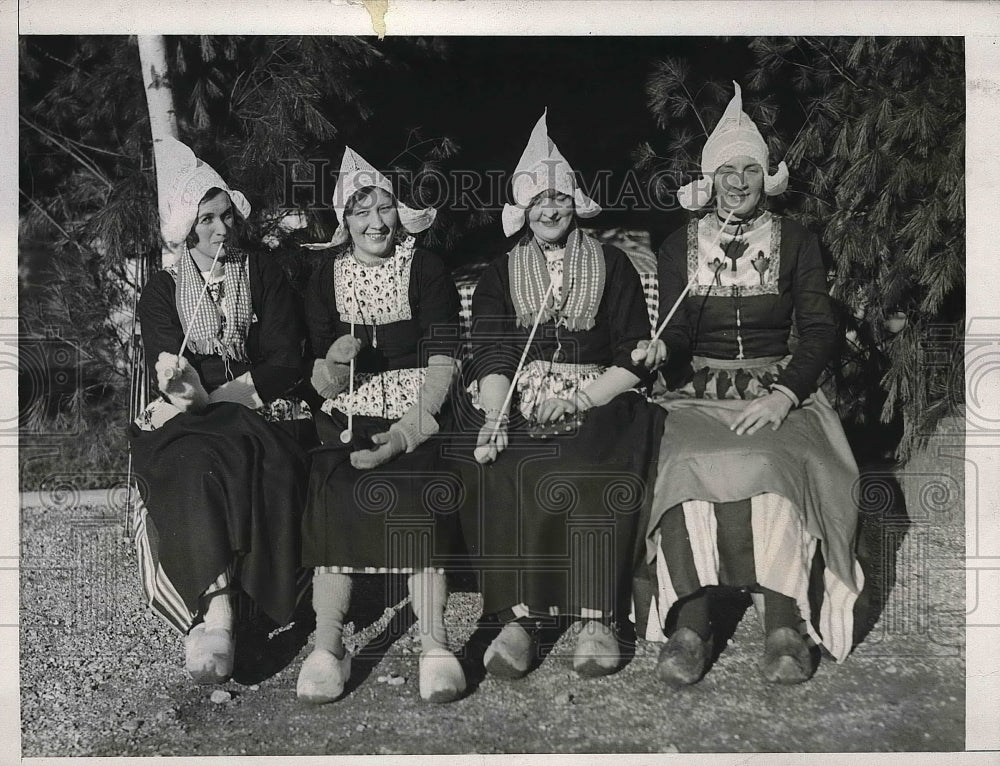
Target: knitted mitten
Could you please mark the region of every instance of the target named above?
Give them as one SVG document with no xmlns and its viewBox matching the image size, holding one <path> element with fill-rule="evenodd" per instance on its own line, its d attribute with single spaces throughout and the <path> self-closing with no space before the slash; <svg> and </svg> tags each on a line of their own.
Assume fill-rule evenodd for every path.
<svg viewBox="0 0 1000 766">
<path fill-rule="evenodd" d="M 196 371 L 184 356 L 180 357 L 161 351 L 155 366 L 158 388 L 172 404 L 182 411 L 194 413 L 202 410 L 209 404 L 209 398 Z"/>
</svg>

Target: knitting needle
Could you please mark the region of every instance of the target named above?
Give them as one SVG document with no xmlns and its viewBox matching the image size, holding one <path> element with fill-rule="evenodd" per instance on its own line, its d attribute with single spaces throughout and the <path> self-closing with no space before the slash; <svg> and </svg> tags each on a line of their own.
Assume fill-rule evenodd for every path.
<svg viewBox="0 0 1000 766">
<path fill-rule="evenodd" d="M 696 270 L 693 276 L 676 300 L 664 319 L 653 335 L 649 343 L 651 345 L 656 342 L 665 330 L 667 325 L 678 309 L 683 300 L 696 283 L 698 279 L 698 270 Z M 716 235 L 715 239 L 709 249 L 710 253 L 718 243 L 725 228 L 728 224 L 735 211 L 730 210 Z M 631 353 L 631 358 L 634 363 L 639 363 L 646 357 L 646 349 L 635 348 Z"/>
<path fill-rule="evenodd" d="M 209 286 L 208 280 L 206 278 L 203 290 L 196 305 L 187 329 L 183 337 L 181 346 L 178 355 L 178 363 L 176 368 L 171 368 L 168 372 L 168 379 L 172 379 L 176 377 L 180 377 L 180 361 L 186 349 L 190 334 L 194 324 L 193 319 L 197 314 L 203 301 L 205 296 L 208 292 Z M 224 245 L 224 241 L 220 243 L 209 270 L 210 275 L 214 270 Z"/>
<path fill-rule="evenodd" d="M 351 442 L 353 437 L 353 416 L 354 404 L 353 399 L 354 387 L 355 357 L 351 357 L 349 364 L 349 387 L 348 418 L 347 427 L 340 435 L 340 439 L 342 443 L 347 444 Z M 351 324 L 351 333 L 352 339 L 354 338 L 355 324 L 353 311 L 352 313 Z"/>
<path fill-rule="evenodd" d="M 512 378 L 511 383 L 499 413 L 492 433 L 486 444 L 475 447 L 474 456 L 477 462 L 485 463 L 488 457 L 490 447 L 495 441 L 500 429 L 502 420 L 510 405 L 517 381 L 522 370 L 532 342 L 544 312 L 548 306 L 549 299 L 554 289 L 554 283 L 550 281 L 549 286 L 543 298 L 519 361 Z"/>
</svg>

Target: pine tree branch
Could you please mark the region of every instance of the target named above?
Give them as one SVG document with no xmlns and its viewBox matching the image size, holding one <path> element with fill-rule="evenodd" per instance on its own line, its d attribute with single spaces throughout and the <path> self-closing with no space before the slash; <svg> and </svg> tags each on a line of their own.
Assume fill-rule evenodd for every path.
<svg viewBox="0 0 1000 766">
<path fill-rule="evenodd" d="M 60 137 L 67 142 L 84 149 L 114 157 L 126 159 L 130 159 L 129 155 L 90 145 L 81 142 L 64 135 Z"/>
<path fill-rule="evenodd" d="M 788 65 L 800 68 L 806 71 L 819 72 L 820 70 L 816 67 L 792 60 L 783 54 L 775 51 L 771 51 L 771 54 L 780 61 Z M 803 56 L 808 56 L 796 40 L 794 44 Z"/>
<path fill-rule="evenodd" d="M 800 136 L 801 136 L 803 131 L 810 123 L 813 114 L 817 107 L 815 102 L 806 115 L 802 124 L 793 139 L 785 150 L 786 155 L 790 154 Z"/>
<path fill-rule="evenodd" d="M 81 354 L 80 359 L 96 360 L 96 358 L 91 352 L 79 344 L 63 336 L 56 328 L 51 325 L 46 325 L 44 337 L 45 340 L 56 340 L 65 343 L 73 348 Z"/>
<path fill-rule="evenodd" d="M 689 105 L 696 118 L 701 126 L 703 132 L 707 139 L 710 134 L 696 107 L 696 104 L 693 97 L 687 87 L 686 83 L 680 80 L 680 85 L 687 97 Z"/>
<path fill-rule="evenodd" d="M 814 194 L 807 192 L 793 189 L 789 189 L 786 193 L 793 196 L 797 195 L 806 198 L 812 199 L 830 208 L 835 208 L 836 206 L 828 200 Z"/>
<path fill-rule="evenodd" d="M 134 291 L 138 290 L 140 286 L 135 283 L 129 276 L 126 270 L 120 265 L 116 265 L 109 269 L 118 281 Z"/>
<path fill-rule="evenodd" d="M 57 148 L 61 149 L 74 159 L 92 174 L 107 187 L 109 191 L 113 189 L 113 184 L 103 173 L 100 169 L 84 156 L 73 150 L 73 148 L 61 142 L 55 135 L 44 129 L 22 115 L 19 115 L 19 119 L 24 123 L 35 130 L 47 141 Z"/>
<path fill-rule="evenodd" d="M 838 63 L 832 52 L 816 38 L 805 37 L 805 40 L 820 52 L 820 53 L 840 75 L 854 86 L 857 90 L 862 90 L 861 86 L 845 72 L 843 68 Z M 820 50 L 821 44 L 826 51 Z"/>
<path fill-rule="evenodd" d="M 37 210 L 70 242 L 75 245 L 81 253 L 87 253 L 86 249 L 76 238 L 71 235 L 35 200 L 22 189 L 19 187 L 20 194 Z"/>
<path fill-rule="evenodd" d="M 431 137 L 420 141 L 412 145 L 409 143 L 416 129 L 412 129 L 407 136 L 407 142 L 403 149 L 387 162 L 390 166 L 400 160 L 405 156 L 409 156 L 418 161 L 423 163 L 423 158 L 414 151 L 416 149 L 422 145 L 441 141 L 447 138 L 446 136 Z"/>
<path fill-rule="evenodd" d="M 92 81 L 96 81 L 95 76 L 79 67 L 56 56 L 44 50 L 41 50 L 41 54 L 45 57 L 68 68 Z"/>
<path fill-rule="evenodd" d="M 287 65 L 286 61 L 278 55 L 284 47 L 288 45 L 290 41 L 286 38 L 269 50 L 267 57 L 262 61 L 255 63 L 253 68 L 248 74 L 248 79 L 256 82 L 250 90 L 242 94 L 238 102 L 233 100 L 239 80 L 243 75 L 242 71 L 232 87 L 230 99 L 234 110 L 238 108 L 250 97 L 267 84 L 281 77 L 275 73 L 268 73 L 267 69 L 274 59 L 279 59 L 280 63 Z M 255 76 L 260 72 L 264 75 L 257 81 Z"/>
</svg>

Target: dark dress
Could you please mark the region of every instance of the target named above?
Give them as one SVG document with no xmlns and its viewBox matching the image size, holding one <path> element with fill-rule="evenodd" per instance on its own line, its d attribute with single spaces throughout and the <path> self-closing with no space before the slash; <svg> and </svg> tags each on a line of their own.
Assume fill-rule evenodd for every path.
<svg viewBox="0 0 1000 766">
<path fill-rule="evenodd" d="M 466 443 L 456 453 L 469 497 L 462 507 L 462 525 L 471 567 L 480 572 L 485 614 L 508 619 L 514 616 L 565 614 L 594 618 L 611 615 L 626 603 L 638 544 L 646 524 L 664 412 L 633 390 L 587 412 L 578 430 L 548 438 L 531 438 L 516 395 L 510 408 L 509 445 L 491 465 L 478 465 L 472 458 L 475 436 L 485 421 L 482 411 L 465 405 L 462 412 Z M 632 364 L 630 354 L 639 340 L 650 338 L 650 326 L 640 279 L 629 259 L 617 247 L 601 246 L 606 268 L 605 286 L 592 329 L 571 331 L 548 320 L 539 326 L 525 367 L 557 381 L 554 388 L 569 397 L 579 385 L 597 377 L 602 369 L 613 364 L 647 380 L 647 371 Z M 493 373 L 512 377 L 530 330 L 515 323 L 507 255 L 490 264 L 480 279 L 473 298 L 471 379 L 478 381 Z M 559 347 L 566 356 L 560 364 L 548 364 Z"/>
<path fill-rule="evenodd" d="M 662 336 L 670 350 L 666 376 L 668 387 L 656 397 L 668 412 L 647 539 L 648 581 L 637 577 L 636 600 L 641 629 L 648 609 L 657 614 L 645 634 L 661 638 L 660 629 L 671 604 L 707 585 L 761 586 L 795 599 L 814 640 L 823 643 L 839 661 L 851 648 L 852 608 L 863 580 L 853 552 L 858 513 L 854 501 L 858 471 L 837 416 L 815 387 L 836 346 L 837 332 L 817 239 L 795 222 L 765 213 L 731 244 L 726 236 L 716 250 L 707 252 L 719 228 L 713 213 L 668 237 L 659 254 L 660 316 L 665 316 L 697 269 L 700 277 Z M 766 426 L 751 435 L 732 432 L 728 425 L 747 401 L 768 394 L 771 386 L 783 388 L 802 404 L 791 409 L 778 431 Z M 798 335 L 797 344 L 789 347 L 793 318 Z"/>
<path fill-rule="evenodd" d="M 183 632 L 189 629 L 199 610 L 198 597 L 237 560 L 235 575 L 241 589 L 278 625 L 289 622 L 299 591 L 300 516 L 306 477 L 306 455 L 300 443 L 312 428 L 307 422 L 275 422 L 294 405 L 284 397 L 294 397 L 301 380 L 303 329 L 293 293 L 281 269 L 265 257 L 252 252 L 246 258 L 253 317 L 245 343 L 247 362 L 230 361 L 229 380 L 249 371 L 264 407 L 260 413 L 229 401 L 209 405 L 202 413 L 180 413 L 154 429 L 133 423 L 128 430 L 137 481 L 148 516 L 140 527 L 143 576 L 159 593 L 155 606 L 171 624 Z M 137 305 L 146 361 L 155 382 L 155 363 L 161 351 L 177 354 L 184 335 L 175 305 L 175 279 L 167 268 L 151 276 Z M 227 366 L 220 357 L 184 352 L 209 393 L 227 381 Z"/>
<path fill-rule="evenodd" d="M 346 393 L 326 402 L 315 418 L 322 445 L 313 453 L 303 530 L 303 565 L 343 572 L 407 572 L 444 564 L 459 539 L 457 509 L 462 492 L 456 478 L 440 469 L 441 448 L 451 431 L 452 413 L 449 401 L 436 417 L 441 431 L 410 453 L 402 453 L 375 469 L 358 470 L 350 462 L 351 451 L 372 448 L 371 435 L 387 431 L 419 396 L 422 372 L 432 355 L 455 357 L 459 347 L 459 299 L 456 285 L 438 257 L 422 249 L 412 249 L 412 257 L 402 246 L 382 264 L 364 267 L 345 253 L 324 263 L 314 272 L 306 292 L 306 318 L 314 353 L 323 358 L 335 339 L 352 331 L 347 317 L 349 302 L 360 295 L 354 333 L 364 344 L 355 361 L 356 396 L 349 400 Z M 339 438 L 347 423 L 346 409 L 354 409 L 352 442 L 344 445 Z"/>
</svg>

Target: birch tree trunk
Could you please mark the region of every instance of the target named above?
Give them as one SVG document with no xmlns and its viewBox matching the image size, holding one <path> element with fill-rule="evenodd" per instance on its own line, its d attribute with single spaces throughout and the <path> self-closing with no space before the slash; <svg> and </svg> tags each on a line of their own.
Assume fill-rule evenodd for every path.
<svg viewBox="0 0 1000 766">
<path fill-rule="evenodd" d="M 156 173 L 158 210 L 161 221 L 165 213 L 167 191 L 164 187 L 164 180 L 158 170 L 162 165 L 162 145 L 165 137 L 179 138 L 172 90 L 167 66 L 165 37 L 161 35 L 138 35 L 137 39 L 152 140 Z M 131 344 L 130 421 L 148 404 L 150 386 L 146 373 L 139 327 L 135 312 L 138 293 L 133 294 L 131 310 Z M 137 258 L 129 260 L 127 266 L 135 285 L 140 288 L 159 264 L 149 262 L 156 258 L 152 254 L 140 253 Z M 166 246 L 161 245 L 160 261 L 165 264 L 174 259 Z M 129 473 L 131 473 L 131 453 L 129 459 Z"/>
<path fill-rule="evenodd" d="M 165 37 L 161 35 L 137 35 L 138 45 L 153 144 L 154 162 L 157 167 L 161 164 L 162 143 L 165 136 L 178 138 L 178 130 L 172 90 L 170 84 L 166 56 L 166 48 Z M 165 212 L 166 194 L 161 176 L 157 171 L 158 208 L 162 220 Z M 169 258 L 169 253 L 164 249 L 162 253 L 165 260 Z"/>
</svg>

